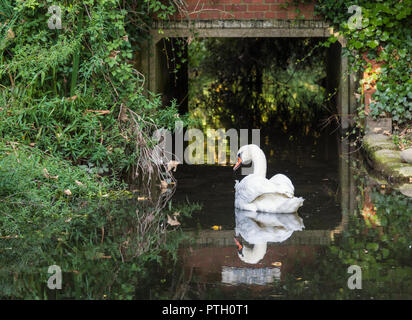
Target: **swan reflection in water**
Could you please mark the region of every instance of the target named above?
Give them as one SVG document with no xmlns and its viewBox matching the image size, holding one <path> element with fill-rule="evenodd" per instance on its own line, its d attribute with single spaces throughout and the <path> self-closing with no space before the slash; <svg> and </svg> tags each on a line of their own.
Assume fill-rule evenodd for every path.
<svg viewBox="0 0 412 320">
<path fill-rule="evenodd" d="M 280 243 L 286 241 L 296 231 L 301 231 L 304 227 L 302 219 L 295 213 L 273 213 L 257 212 L 235 209 L 235 220 L 236 224 L 235 231 L 235 240 L 238 246 L 238 255 L 241 260 L 248 264 L 256 264 L 263 259 L 266 253 L 268 242 Z M 280 267 L 268 268 L 237 268 L 224 266 L 222 270 L 222 282 L 233 284 L 245 283 L 262 285 L 280 278 Z M 249 245 L 241 243 L 240 237 L 244 239 Z"/>
</svg>

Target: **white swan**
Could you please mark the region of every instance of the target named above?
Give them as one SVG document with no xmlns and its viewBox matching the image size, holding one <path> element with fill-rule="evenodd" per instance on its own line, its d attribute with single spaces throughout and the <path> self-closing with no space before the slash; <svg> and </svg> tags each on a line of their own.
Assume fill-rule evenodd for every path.
<svg viewBox="0 0 412 320">
<path fill-rule="evenodd" d="M 246 164 L 252 161 L 254 170 L 253 173 L 242 179 L 241 182 L 236 181 L 235 188 L 235 207 L 243 210 L 269 212 L 274 213 L 292 213 L 296 212 L 298 208 L 302 206 L 304 199 L 300 197 L 294 197 L 294 187 L 289 178 L 282 174 L 275 174 L 270 180 L 266 179 L 266 158 L 263 152 L 257 145 L 249 144 L 240 148 L 237 155 L 238 160 L 233 170 L 238 169 L 242 164 Z"/>
<path fill-rule="evenodd" d="M 235 237 L 235 240 L 238 246 L 238 254 L 240 259 L 245 262 L 251 264 L 255 264 L 262 260 L 266 253 L 267 249 L 267 242 L 274 242 L 278 243 L 286 241 L 296 231 L 301 231 L 304 227 L 303 220 L 295 213 L 283 214 L 265 213 L 261 213 L 235 209 L 235 219 L 236 223 L 235 232 L 236 237 L 241 236 L 244 240 L 253 245 L 252 247 L 241 245 Z"/>
</svg>

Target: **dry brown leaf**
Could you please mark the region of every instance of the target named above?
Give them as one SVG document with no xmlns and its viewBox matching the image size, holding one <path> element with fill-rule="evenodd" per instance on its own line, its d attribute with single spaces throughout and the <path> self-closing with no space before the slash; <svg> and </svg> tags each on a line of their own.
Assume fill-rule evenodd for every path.
<svg viewBox="0 0 412 320">
<path fill-rule="evenodd" d="M 50 176 L 47 169 L 45 167 L 43 170 L 43 174 L 46 178 L 50 178 Z"/>
<path fill-rule="evenodd" d="M 75 183 L 79 186 L 83 186 L 83 183 L 77 180 L 75 180 Z"/>
<path fill-rule="evenodd" d="M 388 130 L 384 130 L 383 133 L 385 135 L 391 136 L 391 134 Z"/>
<path fill-rule="evenodd" d="M 167 223 L 172 226 L 176 226 L 180 225 L 180 223 L 176 218 L 176 216 L 173 216 L 173 220 L 168 214 L 167 217 Z"/>
<path fill-rule="evenodd" d="M 18 235 L 10 235 L 6 236 L 0 236 L 0 239 L 7 239 L 18 238 Z"/>
<path fill-rule="evenodd" d="M 66 98 L 67 101 L 73 101 L 77 99 L 77 95 L 74 95 L 74 96 Z"/>
<path fill-rule="evenodd" d="M 112 50 L 110 53 L 109 57 L 115 59 L 116 59 L 117 55 L 121 52 L 118 50 Z"/>
<path fill-rule="evenodd" d="M 65 191 L 64 189 L 64 194 L 68 195 L 69 196 L 73 195 L 71 194 L 73 193 L 69 190 L 71 189 L 66 189 Z"/>
<path fill-rule="evenodd" d="M 144 221 L 149 223 L 155 219 L 153 218 L 155 218 L 153 214 L 149 214 L 145 219 L 146 220 Z"/>
<path fill-rule="evenodd" d="M 86 112 L 89 112 L 96 113 L 96 115 L 101 115 L 110 114 L 111 111 L 109 110 L 91 110 L 87 109 Z"/>
<path fill-rule="evenodd" d="M 58 179 L 59 176 L 52 176 L 49 174 L 47 169 L 45 168 L 44 167 L 43 172 L 44 177 L 46 177 L 48 179 Z"/>
<path fill-rule="evenodd" d="M 11 39 L 15 38 L 15 35 L 12 29 L 10 27 L 7 31 L 6 39 Z"/>
<path fill-rule="evenodd" d="M 171 160 L 167 163 L 167 170 L 169 171 L 173 169 L 173 172 L 176 172 L 177 167 L 180 163 L 179 161 Z"/>
</svg>

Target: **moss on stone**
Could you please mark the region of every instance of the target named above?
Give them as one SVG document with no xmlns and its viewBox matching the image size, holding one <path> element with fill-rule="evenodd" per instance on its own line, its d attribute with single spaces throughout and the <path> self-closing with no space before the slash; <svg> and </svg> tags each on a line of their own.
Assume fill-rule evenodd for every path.
<svg viewBox="0 0 412 320">
<path fill-rule="evenodd" d="M 390 178 L 391 182 L 395 180 L 400 181 L 407 180 L 412 177 L 412 164 L 404 163 L 400 153 L 396 146 L 388 136 L 381 134 L 369 134 L 364 137 L 363 143 L 363 147 L 369 160 L 369 162 L 374 169 L 382 173 L 386 178 Z"/>
</svg>

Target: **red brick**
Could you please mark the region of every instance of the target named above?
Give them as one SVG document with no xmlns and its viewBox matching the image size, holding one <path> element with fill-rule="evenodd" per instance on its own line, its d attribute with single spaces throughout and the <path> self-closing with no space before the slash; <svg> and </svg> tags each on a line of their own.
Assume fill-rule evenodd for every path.
<svg viewBox="0 0 412 320">
<path fill-rule="evenodd" d="M 269 11 L 265 12 L 265 18 L 269 19 L 273 19 L 277 18 L 277 13 L 272 11 Z"/>
<path fill-rule="evenodd" d="M 243 0 L 244 3 L 251 3 L 260 4 L 264 4 L 265 2 L 265 0 Z"/>
<path fill-rule="evenodd" d="M 307 4 L 301 4 L 297 7 L 302 11 L 313 11 L 314 9 L 314 3 L 309 3 Z"/>
<path fill-rule="evenodd" d="M 198 11 L 202 11 L 217 10 L 222 10 L 222 12 L 225 8 L 225 6 L 223 5 L 214 5 L 210 4 L 202 6 L 204 5 L 195 6 L 191 5 L 187 7 L 188 12 Z"/>
<path fill-rule="evenodd" d="M 312 11 L 304 11 L 300 13 L 302 14 L 300 15 L 304 15 L 305 19 L 313 19 L 314 17 L 314 12 Z"/>
<path fill-rule="evenodd" d="M 221 11 L 221 15 L 220 18 L 223 19 L 239 19 L 235 17 L 236 13 L 222 12 Z"/>
<path fill-rule="evenodd" d="M 212 3 L 221 4 L 238 4 L 242 3 L 242 0 L 216 0 Z"/>
<path fill-rule="evenodd" d="M 277 19 L 287 19 L 287 13 L 286 11 L 284 12 L 276 12 Z"/>
<path fill-rule="evenodd" d="M 281 5 L 276 4 L 272 5 L 270 5 L 270 11 L 287 11 L 280 6 Z"/>
<path fill-rule="evenodd" d="M 299 16 L 301 16 L 301 13 L 297 13 L 293 11 L 292 12 L 288 11 L 290 12 L 287 12 L 289 20 L 290 19 L 294 19 Z"/>
<path fill-rule="evenodd" d="M 231 18 L 238 19 L 244 19 L 244 12 L 233 12 L 233 17 Z"/>
<path fill-rule="evenodd" d="M 245 12 L 243 16 L 244 16 L 245 19 L 263 19 L 265 14 L 264 12 Z"/>
<path fill-rule="evenodd" d="M 197 19 L 198 17 L 198 13 L 189 13 L 188 16 L 190 19 Z"/>
<path fill-rule="evenodd" d="M 198 14 L 198 19 L 206 20 L 215 19 L 220 19 L 221 13 L 218 11 L 203 11 Z"/>
<path fill-rule="evenodd" d="M 247 10 L 247 6 L 245 5 L 238 5 L 234 4 L 232 5 L 225 5 L 225 10 L 228 11 L 245 11 Z"/>
<path fill-rule="evenodd" d="M 248 5 L 248 11 L 268 11 L 269 9 L 269 5 Z"/>
<path fill-rule="evenodd" d="M 196 6 L 197 5 L 202 5 L 200 4 L 205 3 L 205 1 L 193 0 L 186 0 L 186 4 L 189 6 L 192 5 Z"/>
</svg>

